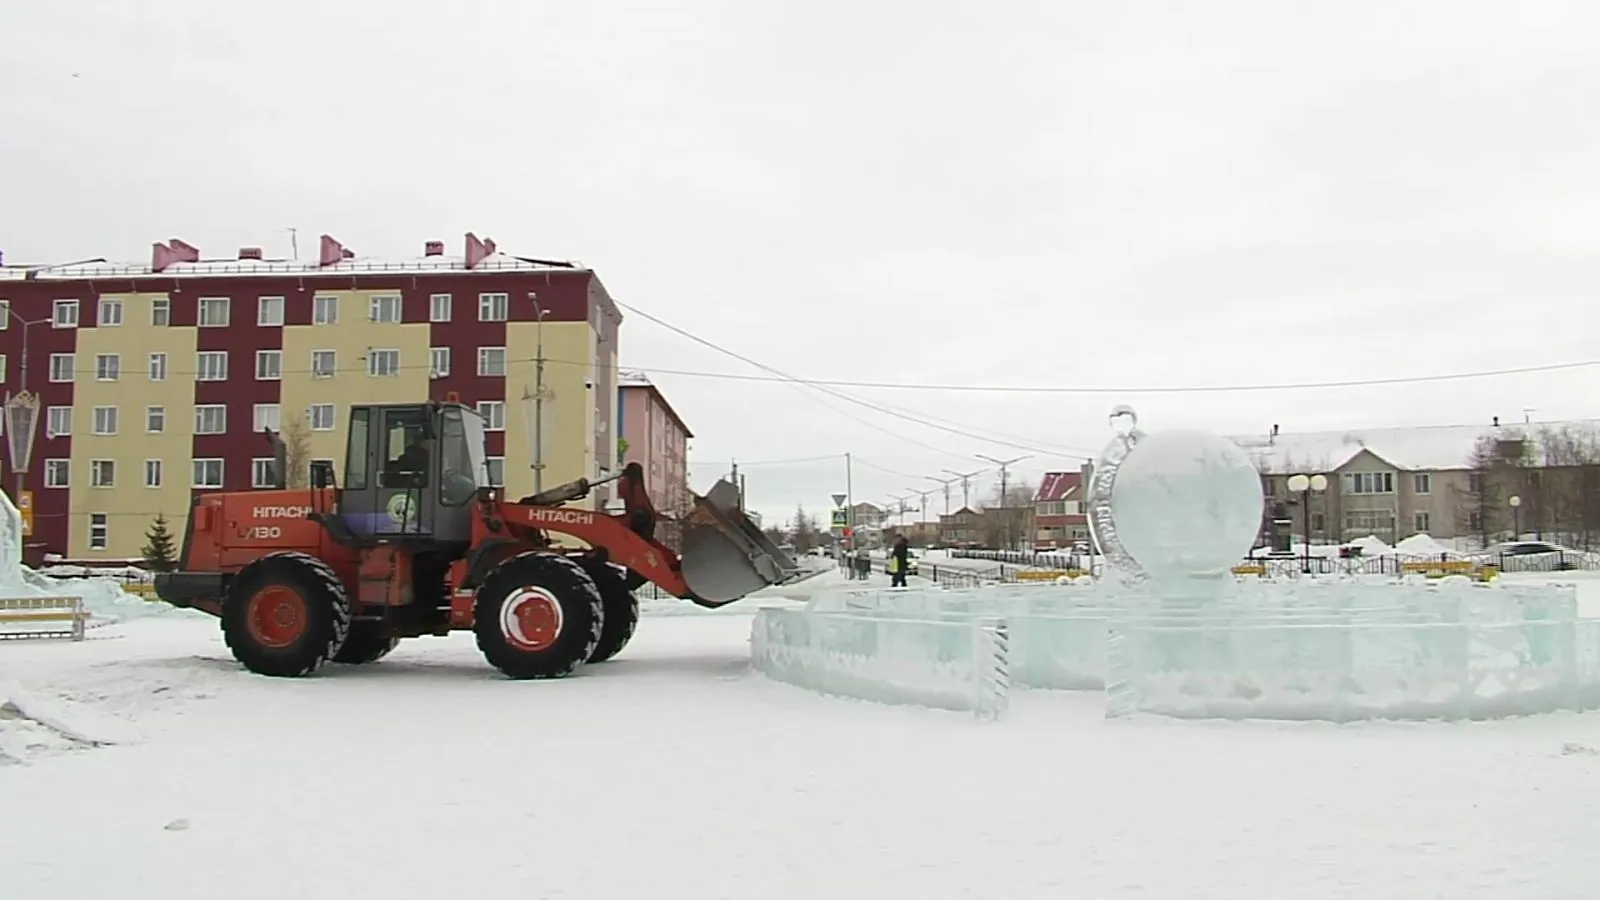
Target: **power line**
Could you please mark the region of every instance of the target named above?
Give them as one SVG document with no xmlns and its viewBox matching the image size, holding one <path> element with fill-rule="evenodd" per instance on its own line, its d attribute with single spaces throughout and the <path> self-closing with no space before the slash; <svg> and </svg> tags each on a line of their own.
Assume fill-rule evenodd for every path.
<svg viewBox="0 0 1600 900">
<path fill-rule="evenodd" d="M 826 455 L 778 460 L 760 460 L 747 462 L 740 460 L 733 460 L 742 468 L 750 467 L 796 465 L 826 461 L 842 462 L 844 458 L 844 453 L 835 453 Z M 730 461 L 706 460 L 689 461 L 689 466 L 727 466 Z"/>
</svg>

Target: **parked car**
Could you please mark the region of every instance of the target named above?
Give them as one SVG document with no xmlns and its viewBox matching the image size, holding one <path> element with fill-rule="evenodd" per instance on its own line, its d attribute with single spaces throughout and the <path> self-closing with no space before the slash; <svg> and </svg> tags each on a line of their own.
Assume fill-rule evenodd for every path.
<svg viewBox="0 0 1600 900">
<path fill-rule="evenodd" d="M 1568 571 L 1595 565 L 1597 558 L 1595 554 L 1544 541 L 1506 541 L 1491 545 L 1483 550 L 1466 555 L 1469 559 L 1487 565 L 1494 565 L 1507 572 Z"/>
</svg>

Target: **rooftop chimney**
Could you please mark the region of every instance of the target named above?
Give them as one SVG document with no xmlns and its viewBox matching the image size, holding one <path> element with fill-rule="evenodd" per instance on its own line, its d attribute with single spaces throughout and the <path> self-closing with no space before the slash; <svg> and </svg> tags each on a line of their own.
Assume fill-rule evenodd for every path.
<svg viewBox="0 0 1600 900">
<path fill-rule="evenodd" d="M 429 241 L 425 243 L 424 252 L 426 256 L 442 256 L 444 252 L 444 242 L 440 241 Z"/>
<path fill-rule="evenodd" d="M 174 263 L 182 261 L 181 256 L 178 252 L 161 242 L 155 242 L 152 247 L 152 259 L 151 266 L 152 272 L 160 273 Z"/>
<path fill-rule="evenodd" d="M 171 238 L 168 243 L 172 252 L 177 255 L 177 261 L 195 263 L 199 261 L 199 249 L 178 238 Z"/>
<path fill-rule="evenodd" d="M 341 248 L 341 259 L 353 259 L 355 256 L 353 250 L 346 248 Z"/>
<path fill-rule="evenodd" d="M 469 231 L 466 235 L 466 268 L 473 269 L 486 258 L 496 251 L 493 240 L 482 241 Z"/>
<path fill-rule="evenodd" d="M 241 247 L 238 253 L 238 259 L 243 260 L 263 260 L 263 250 L 259 247 Z"/>
<path fill-rule="evenodd" d="M 335 239 L 331 235 L 323 234 L 320 239 L 319 256 L 319 266 L 325 266 L 332 265 L 345 258 L 343 246 Z"/>
</svg>

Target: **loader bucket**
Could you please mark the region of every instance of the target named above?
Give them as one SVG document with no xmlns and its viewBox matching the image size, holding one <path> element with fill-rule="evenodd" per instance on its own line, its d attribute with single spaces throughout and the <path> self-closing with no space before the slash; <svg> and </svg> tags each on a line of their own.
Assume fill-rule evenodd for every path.
<svg viewBox="0 0 1600 900">
<path fill-rule="evenodd" d="M 706 495 L 695 497 L 695 508 L 684 523 L 681 555 L 682 575 L 697 604 L 710 607 L 727 604 L 763 588 L 794 580 L 799 573 L 795 562 L 744 515 L 738 506 L 738 490 L 726 480 L 720 480 Z"/>
</svg>

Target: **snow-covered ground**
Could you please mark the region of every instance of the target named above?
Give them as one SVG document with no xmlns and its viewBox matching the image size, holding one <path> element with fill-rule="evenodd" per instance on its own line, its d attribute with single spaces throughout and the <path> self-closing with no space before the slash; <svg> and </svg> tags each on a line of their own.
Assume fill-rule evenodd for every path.
<svg viewBox="0 0 1600 900">
<path fill-rule="evenodd" d="M 1445 725 L 1104 722 L 1099 697 L 1039 693 L 1017 696 L 1010 719 L 983 725 L 969 716 L 832 699 L 763 680 L 747 671 L 749 616 L 757 600 L 710 614 L 653 607 L 622 657 L 561 682 L 507 682 L 481 661 L 469 635 L 411 641 L 382 663 L 291 682 L 244 674 L 221 645 L 214 620 L 185 614 L 136 619 L 94 630 L 86 643 L 0 643 L 0 672 L 13 683 L 0 734 L 27 763 L 0 767 L 0 895 L 10 900 L 366 898 L 436 900 L 489 895 L 522 898 L 1137 898 L 1167 900 L 1286 898 L 1562 900 L 1595 897 L 1600 873 L 1593 818 L 1600 805 L 1600 715 L 1560 715 L 1494 723 Z M 832 573 L 779 593 L 803 593 L 840 580 Z"/>
</svg>

